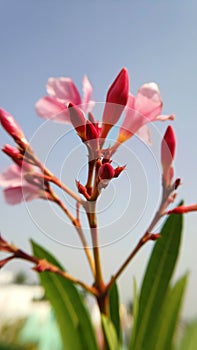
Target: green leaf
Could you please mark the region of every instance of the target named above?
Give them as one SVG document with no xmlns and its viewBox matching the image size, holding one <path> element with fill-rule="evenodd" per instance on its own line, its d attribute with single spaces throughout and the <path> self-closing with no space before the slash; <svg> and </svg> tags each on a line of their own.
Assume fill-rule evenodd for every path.
<svg viewBox="0 0 197 350">
<path fill-rule="evenodd" d="M 187 326 L 185 331 L 180 345 L 177 349 L 178 350 L 196 350 L 197 348 L 197 320 L 194 321 L 188 325 Z"/>
<path fill-rule="evenodd" d="M 139 305 L 139 300 L 138 296 L 137 283 L 135 277 L 133 280 L 133 314 L 132 312 L 133 321 L 131 337 L 129 348 L 129 349 L 133 349 L 133 345 L 135 338 L 137 322 L 138 311 Z"/>
<path fill-rule="evenodd" d="M 187 275 L 185 275 L 171 288 L 169 290 L 166 296 L 165 301 L 162 308 L 158 323 L 154 327 L 154 331 L 152 336 L 147 346 L 147 350 L 167 350 L 165 349 L 171 350 L 173 345 L 173 338 L 177 323 L 179 316 L 184 293 L 187 281 Z"/>
<path fill-rule="evenodd" d="M 87 349 L 94 350 L 98 349 L 94 333 L 89 315 L 83 301 L 82 297 L 73 283 L 53 273 L 45 271 L 45 272 L 39 274 L 41 283 L 45 290 L 47 298 L 48 298 L 55 311 L 61 334 L 64 350 L 71 350 L 69 349 L 80 350 Z M 63 270 L 63 269 L 59 263 L 50 253 L 34 242 L 32 240 L 32 247 L 35 256 L 41 259 L 45 259 Z"/>
<path fill-rule="evenodd" d="M 121 329 L 120 318 L 119 299 L 118 288 L 116 283 L 113 283 L 112 287 L 110 289 L 109 295 L 110 313 L 110 317 L 113 324 L 115 328 L 119 342 L 121 343 L 122 338 Z"/>
<path fill-rule="evenodd" d="M 135 338 L 133 349 L 138 350 L 147 349 L 147 344 L 151 338 L 154 328 L 154 326 L 158 321 L 162 306 L 175 265 L 178 256 L 181 238 L 182 226 L 182 215 L 172 214 L 166 221 L 161 232 L 161 238 L 156 242 L 147 267 L 143 281 L 139 301 L 138 319 L 137 322 Z"/>
<path fill-rule="evenodd" d="M 105 339 L 108 347 L 108 350 L 118 350 L 120 349 L 118 340 L 115 328 L 113 324 L 109 318 L 108 318 L 104 315 L 101 316 L 102 325 L 104 332 Z"/>
</svg>

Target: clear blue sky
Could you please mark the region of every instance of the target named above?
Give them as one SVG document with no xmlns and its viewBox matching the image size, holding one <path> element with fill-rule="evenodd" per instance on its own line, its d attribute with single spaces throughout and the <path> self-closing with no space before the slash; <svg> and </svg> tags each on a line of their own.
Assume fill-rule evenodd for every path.
<svg viewBox="0 0 197 350">
<path fill-rule="evenodd" d="M 197 140 L 196 136 L 197 122 L 196 86 L 197 74 L 197 25 L 196 21 L 197 5 L 196 1 L 160 0 L 141 1 L 117 0 L 98 1 L 28 0 L 1 0 L 0 5 L 1 20 L 0 25 L 0 105 L 11 112 L 16 118 L 30 139 L 43 122 L 35 115 L 34 104 L 45 92 L 45 84 L 49 76 L 70 76 L 80 88 L 83 75 L 87 74 L 94 87 L 94 99 L 103 102 L 107 88 L 121 68 L 126 65 L 130 73 L 131 89 L 134 93 L 140 85 L 146 82 L 155 81 L 159 84 L 164 102 L 164 113 L 176 113 L 176 120 L 173 124 L 177 136 L 176 175 L 182 178 L 183 185 L 180 190 L 178 199 L 184 198 L 187 203 L 197 202 L 196 170 Z M 28 214 L 25 206 L 10 207 L 4 203 L 2 193 L 0 198 L 1 208 L 1 232 L 8 238 L 24 248 L 29 247 L 27 242 L 30 237 L 47 246 L 61 257 L 68 269 L 75 273 L 84 275 L 87 267 L 80 250 L 64 247 L 51 240 L 42 233 Z M 179 276 L 186 271 L 191 271 L 184 312 L 188 316 L 197 315 L 196 295 L 197 291 L 197 256 L 196 252 L 197 240 L 196 230 L 197 214 L 189 214 L 186 219 L 182 249 L 175 276 Z M 140 233 L 137 230 L 115 244 L 110 245 L 102 250 L 103 261 L 107 266 L 108 277 L 128 253 Z M 132 275 L 135 274 L 140 282 L 151 247 L 145 247 L 126 272 L 120 282 L 123 297 L 128 299 L 132 294 Z M 37 202 L 36 206 L 32 203 L 29 208 L 33 212 L 44 208 L 44 205 Z M 0 165 L 1 171 L 10 163 L 2 154 Z M 1 145 L 10 140 L 1 132 Z M 163 133 L 166 126 L 158 124 L 159 130 Z M 51 163 L 56 171 L 56 165 L 52 158 Z M 23 264 L 17 264 L 17 268 L 22 268 Z M 43 215 L 47 216 L 47 211 L 43 211 Z M 154 189 L 154 183 L 149 187 Z M 126 177 L 122 180 L 127 181 Z"/>
</svg>

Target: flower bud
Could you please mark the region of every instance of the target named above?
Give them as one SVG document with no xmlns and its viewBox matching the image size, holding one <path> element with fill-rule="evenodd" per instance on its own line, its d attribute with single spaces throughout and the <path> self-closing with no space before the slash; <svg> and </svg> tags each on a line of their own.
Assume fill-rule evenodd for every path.
<svg viewBox="0 0 197 350">
<path fill-rule="evenodd" d="M 120 117 L 123 110 L 127 103 L 129 91 L 129 83 L 128 72 L 126 68 L 123 68 L 118 75 L 110 87 L 107 94 L 105 107 L 104 109 L 102 121 L 103 122 L 103 126 L 101 136 L 101 138 L 105 138 L 113 125 L 116 124 Z"/>
<path fill-rule="evenodd" d="M 86 120 L 84 114 L 84 113 L 80 108 L 75 105 L 71 103 L 69 103 L 68 107 L 70 119 L 72 124 L 80 138 L 84 141 L 86 140 Z"/>
<path fill-rule="evenodd" d="M 197 204 L 194 204 L 186 206 L 182 205 L 177 207 L 167 212 L 167 214 L 182 214 L 194 211 L 197 211 Z"/>
<path fill-rule="evenodd" d="M 90 197 L 88 193 L 87 194 L 87 190 L 86 187 L 82 185 L 79 181 L 76 180 L 76 185 L 79 193 L 83 195 L 86 199 L 89 199 Z"/>
<path fill-rule="evenodd" d="M 114 178 L 117 178 L 122 172 L 126 167 L 126 165 L 122 166 L 118 166 L 118 167 L 114 169 Z"/>
<path fill-rule="evenodd" d="M 23 156 L 19 151 L 18 149 L 8 144 L 6 144 L 2 149 L 2 151 L 10 157 L 19 167 L 23 168 L 23 170 L 27 171 L 31 171 L 32 168 L 30 164 L 23 160 Z"/>
<path fill-rule="evenodd" d="M 95 152 L 98 148 L 98 134 L 97 130 L 93 124 L 89 121 L 87 121 L 86 124 L 86 138 L 88 142 L 88 144 Z"/>
<path fill-rule="evenodd" d="M 163 138 L 161 148 L 161 160 L 164 171 L 167 169 L 169 169 L 171 165 L 174 158 L 176 143 L 175 135 L 172 127 L 170 126 L 168 126 L 168 127 Z"/>
<path fill-rule="evenodd" d="M 109 180 L 113 178 L 114 177 L 114 173 L 115 173 L 114 169 L 110 163 L 106 163 L 102 165 L 99 169 L 99 170 L 98 174 L 101 180 Z"/>
<path fill-rule="evenodd" d="M 91 122 L 87 121 L 86 126 L 86 136 L 87 140 L 97 139 L 98 138 L 98 134 L 97 130 L 93 124 Z"/>
<path fill-rule="evenodd" d="M 21 129 L 15 120 L 9 113 L 2 109 L 0 109 L 0 122 L 2 126 L 13 139 L 20 145 L 24 147 L 28 144 L 23 133 Z"/>
<path fill-rule="evenodd" d="M 169 174 L 171 174 L 173 169 L 171 166 L 172 163 L 174 158 L 175 153 L 176 141 L 174 132 L 172 127 L 170 126 L 168 126 L 168 127 L 163 138 L 161 146 L 161 161 L 163 169 L 163 179 L 164 183 L 168 186 L 171 182 L 172 178 L 172 175 Z"/>
<path fill-rule="evenodd" d="M 8 156 L 14 160 L 21 160 L 21 154 L 18 149 L 13 146 L 9 145 L 10 144 L 6 144 L 2 149 L 3 152 L 8 155 Z"/>
<path fill-rule="evenodd" d="M 176 190 L 181 184 L 181 179 L 179 178 L 177 178 L 174 183 L 174 189 Z"/>
<path fill-rule="evenodd" d="M 149 239 L 150 240 L 155 241 L 161 237 L 162 236 L 158 233 L 154 234 L 150 234 Z"/>
</svg>

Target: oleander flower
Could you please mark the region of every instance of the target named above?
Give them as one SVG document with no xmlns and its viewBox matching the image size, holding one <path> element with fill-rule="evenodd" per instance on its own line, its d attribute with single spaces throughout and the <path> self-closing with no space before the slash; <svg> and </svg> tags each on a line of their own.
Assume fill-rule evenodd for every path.
<svg viewBox="0 0 197 350">
<path fill-rule="evenodd" d="M 14 164 L 10 166 L 1 174 L 0 175 L 0 186 L 4 188 L 4 193 L 5 201 L 9 204 L 13 205 L 21 203 L 23 201 L 28 201 L 32 200 L 36 198 L 43 198 L 44 193 L 44 189 L 40 188 L 40 183 L 36 183 L 36 179 L 34 178 L 34 184 L 29 183 L 25 178 L 25 173 L 21 167 L 15 164 Z"/>
<path fill-rule="evenodd" d="M 144 141 L 148 142 L 150 138 L 149 130 L 146 124 L 150 122 L 157 121 L 173 120 L 175 116 L 171 115 L 161 115 L 163 104 L 158 86 L 156 83 L 150 82 L 152 83 L 147 83 L 141 86 L 141 88 L 139 89 L 136 97 L 130 93 L 129 94 L 128 100 L 125 112 L 125 116 L 122 124 L 120 128 L 117 140 L 118 143 L 123 143 L 131 137 L 136 133 L 139 133 L 139 135 Z"/>
<path fill-rule="evenodd" d="M 75 105 L 80 105 L 80 107 L 86 114 L 93 109 L 94 103 L 91 99 L 92 93 L 93 88 L 88 79 L 85 75 L 82 82 L 83 92 L 83 97 L 81 98 L 80 94 L 77 88 L 72 79 L 67 77 L 53 78 L 49 78 L 47 83 L 46 88 L 48 95 L 38 101 L 35 106 L 36 111 L 39 116 L 45 119 L 50 119 L 56 122 L 66 123 L 70 123 L 70 120 L 68 110 L 68 104 L 72 103 Z"/>
</svg>

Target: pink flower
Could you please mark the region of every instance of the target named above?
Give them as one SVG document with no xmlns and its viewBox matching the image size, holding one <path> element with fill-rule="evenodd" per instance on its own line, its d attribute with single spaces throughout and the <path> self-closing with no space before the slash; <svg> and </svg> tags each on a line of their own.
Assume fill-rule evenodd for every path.
<svg viewBox="0 0 197 350">
<path fill-rule="evenodd" d="M 125 113 L 125 117 L 122 125 L 119 131 L 119 134 L 117 140 L 118 143 L 123 143 L 131 137 L 137 132 L 139 132 L 142 139 L 146 141 L 150 139 L 149 131 L 146 125 L 147 123 L 159 120 L 170 120 L 174 119 L 174 115 L 161 115 L 163 105 L 159 89 L 156 83 L 148 83 L 143 85 L 142 85 L 138 92 L 136 97 L 130 93 L 129 96 Z"/>
<path fill-rule="evenodd" d="M 26 180 L 24 176 L 24 171 L 23 173 L 22 168 L 17 165 L 11 165 L 1 174 L 0 175 L 0 186 L 5 188 L 4 189 L 4 193 L 5 199 L 8 204 L 14 205 L 19 203 L 23 201 L 28 201 L 33 200 L 33 199 L 42 197 L 43 193 L 43 190 L 38 186 L 40 185 L 35 183 L 35 185 L 31 184 Z"/>
<path fill-rule="evenodd" d="M 83 86 L 83 96 L 82 100 L 77 88 L 71 78 L 66 77 L 54 78 L 49 78 L 46 88 L 49 95 L 39 100 L 36 104 L 35 108 L 38 115 L 46 119 L 52 119 L 53 121 L 65 123 L 70 123 L 69 115 L 68 110 L 68 105 L 70 102 L 76 105 L 81 105 L 80 107 L 85 113 L 90 111 L 93 107 L 94 103 L 91 99 L 92 93 L 92 86 L 86 76 L 84 76 L 82 84 Z"/>
</svg>

